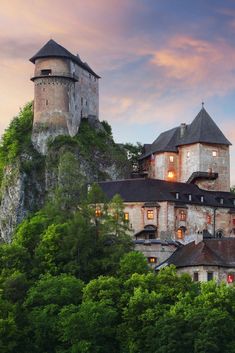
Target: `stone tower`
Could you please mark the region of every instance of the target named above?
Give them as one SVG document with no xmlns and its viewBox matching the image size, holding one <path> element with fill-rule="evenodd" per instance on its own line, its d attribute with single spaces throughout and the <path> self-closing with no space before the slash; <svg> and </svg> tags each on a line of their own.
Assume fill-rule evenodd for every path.
<svg viewBox="0 0 235 353">
<path fill-rule="evenodd" d="M 32 139 L 35 146 L 40 153 L 45 154 L 47 149 L 47 142 L 49 138 L 53 138 L 59 135 L 67 135 L 74 136 L 78 131 L 81 119 L 91 117 L 98 120 L 99 110 L 99 88 L 98 81 L 100 77 L 91 69 L 87 63 L 81 61 L 80 57 L 74 55 L 53 40 L 49 40 L 30 60 L 35 66 L 34 75 L 31 79 L 34 83 L 34 118 Z"/>
<path fill-rule="evenodd" d="M 184 123 L 177 127 L 161 133 L 155 141 L 150 145 L 146 145 L 145 152 L 140 158 L 140 163 L 142 170 L 148 173 L 148 177 L 158 179 L 175 182 L 192 183 L 197 185 L 202 189 L 214 191 L 230 191 L 230 160 L 229 147 L 231 144 L 207 112 L 203 106 L 202 108 L 190 125 Z"/>
</svg>

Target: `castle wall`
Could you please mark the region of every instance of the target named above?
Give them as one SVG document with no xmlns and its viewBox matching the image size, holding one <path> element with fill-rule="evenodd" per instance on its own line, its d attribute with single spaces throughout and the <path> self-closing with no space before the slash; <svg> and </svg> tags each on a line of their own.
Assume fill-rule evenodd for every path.
<svg viewBox="0 0 235 353">
<path fill-rule="evenodd" d="M 159 179 L 171 181 L 178 181 L 178 155 L 177 153 L 169 152 L 165 152 L 163 153 L 159 153 L 154 155 L 154 159 L 150 164 L 150 170 L 149 177 L 156 178 L 154 179 Z"/>
<path fill-rule="evenodd" d="M 210 181 L 202 181 L 197 183 L 198 186 L 203 189 L 223 191 L 230 191 L 230 165 L 229 150 L 229 146 L 221 145 L 216 145 L 200 144 L 200 171 L 206 171 L 210 170 L 213 172 L 218 173 L 218 179 Z M 213 156 L 214 153 L 217 156 Z"/>
<path fill-rule="evenodd" d="M 192 241 L 195 237 L 196 234 L 202 234 L 203 231 L 207 230 L 212 236 L 214 232 L 214 208 L 204 205 L 195 205 L 189 204 L 183 207 L 178 206 L 171 202 L 158 202 L 161 207 L 145 207 L 143 202 L 135 203 L 124 203 L 124 212 L 129 212 L 129 221 L 132 235 L 143 230 L 146 225 L 153 225 L 157 227 L 157 232 L 156 234 L 157 238 L 162 240 L 173 239 L 181 241 L 186 243 Z M 217 208 L 215 211 L 215 232 L 221 231 L 224 236 L 235 236 L 235 213 L 230 213 L 229 208 Z M 185 230 L 182 238 L 178 238 L 177 231 L 182 226 Z M 147 210 L 153 210 L 153 219 L 149 220 L 147 217 Z M 181 211 L 185 214 L 185 218 L 182 219 Z"/>
<path fill-rule="evenodd" d="M 179 147 L 179 181 L 182 182 L 187 182 L 187 181 L 193 172 L 200 171 L 200 144 L 199 143 L 195 144 L 182 146 Z"/>
<path fill-rule="evenodd" d="M 200 282 L 206 282 L 208 281 L 207 276 L 208 272 L 213 272 L 213 280 L 220 283 L 221 282 L 227 283 L 227 275 L 230 274 L 234 274 L 235 272 L 235 268 L 228 268 L 216 266 L 192 266 L 188 267 L 178 268 L 177 271 L 180 274 L 186 273 L 190 275 L 193 279 L 195 271 L 197 274 L 198 272 L 198 278 Z"/>
</svg>

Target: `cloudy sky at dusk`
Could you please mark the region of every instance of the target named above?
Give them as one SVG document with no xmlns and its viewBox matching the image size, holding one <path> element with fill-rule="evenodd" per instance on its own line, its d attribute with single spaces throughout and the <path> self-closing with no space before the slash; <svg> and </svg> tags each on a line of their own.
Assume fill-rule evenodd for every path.
<svg viewBox="0 0 235 353">
<path fill-rule="evenodd" d="M 160 132 L 184 122 L 190 123 L 199 111 L 203 99 L 207 111 L 232 143 L 231 158 L 232 184 L 235 184 L 235 11 L 235 0 L 65 0 L 0 0 L 0 133 L 2 133 L 11 119 L 25 103 L 33 98 L 33 85 L 29 79 L 33 72 L 34 66 L 27 60 L 52 38 L 75 54 L 79 53 L 82 60 L 87 62 L 102 78 L 100 82 L 100 120 L 107 120 L 112 126 L 116 142 L 136 142 L 151 143 Z"/>
</svg>

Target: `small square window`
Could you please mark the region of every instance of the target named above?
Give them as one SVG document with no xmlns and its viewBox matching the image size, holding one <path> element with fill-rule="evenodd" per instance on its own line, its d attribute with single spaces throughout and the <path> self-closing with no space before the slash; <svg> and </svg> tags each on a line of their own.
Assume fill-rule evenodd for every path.
<svg viewBox="0 0 235 353">
<path fill-rule="evenodd" d="M 174 162 L 174 156 L 170 156 L 169 159 L 170 162 Z"/>
<path fill-rule="evenodd" d="M 172 179 L 172 177 L 173 179 L 175 175 L 173 171 L 168 171 L 168 178 Z"/>
<path fill-rule="evenodd" d="M 207 272 L 207 281 L 209 281 L 213 280 L 213 272 Z"/>
<path fill-rule="evenodd" d="M 194 282 L 198 282 L 199 280 L 199 273 L 198 272 L 194 272 L 193 275 L 193 280 Z"/>
<path fill-rule="evenodd" d="M 217 157 L 217 151 L 213 150 L 215 151 L 212 151 L 212 155 L 213 157 Z"/>
<path fill-rule="evenodd" d="M 128 212 L 124 212 L 124 221 L 129 221 L 129 213 Z"/>
<path fill-rule="evenodd" d="M 235 279 L 235 275 L 232 273 L 228 274 L 227 275 L 227 283 L 233 283 Z"/>
<path fill-rule="evenodd" d="M 96 218 L 97 217 L 101 217 L 101 215 L 102 213 L 100 208 L 96 208 L 95 213 Z"/>
<path fill-rule="evenodd" d="M 153 210 L 147 210 L 147 219 L 149 220 L 153 220 L 154 218 L 154 214 Z"/>
<path fill-rule="evenodd" d="M 212 219 L 211 215 L 208 214 L 207 217 L 207 224 L 211 224 Z"/>
<path fill-rule="evenodd" d="M 177 238 L 179 239 L 183 239 L 183 231 L 180 227 L 177 231 Z"/>
<path fill-rule="evenodd" d="M 186 221 L 186 213 L 184 211 L 180 211 L 180 221 Z"/>
</svg>

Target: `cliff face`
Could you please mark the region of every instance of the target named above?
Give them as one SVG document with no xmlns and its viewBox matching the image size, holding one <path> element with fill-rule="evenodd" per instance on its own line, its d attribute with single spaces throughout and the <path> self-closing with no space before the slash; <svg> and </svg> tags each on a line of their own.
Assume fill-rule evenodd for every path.
<svg viewBox="0 0 235 353">
<path fill-rule="evenodd" d="M 54 197 L 55 193 L 61 186 L 66 190 L 66 184 L 73 184 L 73 192 L 76 197 L 76 189 L 82 184 L 91 183 L 102 180 L 114 180 L 129 177 L 131 170 L 131 166 L 127 159 L 125 150 L 114 143 L 109 126 L 105 123 L 95 122 L 87 119 L 82 121 L 79 132 L 76 136 L 72 137 L 66 136 L 59 136 L 54 139 L 49 140 L 47 153 L 44 157 L 35 150 L 31 140 L 33 114 L 31 105 L 27 105 L 13 121 L 3 136 L 0 151 L 1 200 L 0 209 L 0 236 L 5 241 L 10 242 L 15 228 L 27 215 L 40 209 L 44 204 L 46 199 Z"/>
</svg>

